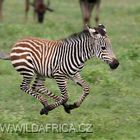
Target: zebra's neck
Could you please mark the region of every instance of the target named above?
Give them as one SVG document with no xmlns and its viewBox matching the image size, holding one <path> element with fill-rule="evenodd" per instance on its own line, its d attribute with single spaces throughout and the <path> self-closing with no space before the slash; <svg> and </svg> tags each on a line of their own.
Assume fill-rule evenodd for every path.
<svg viewBox="0 0 140 140">
<path fill-rule="evenodd" d="M 65 45 L 66 43 L 68 48 L 73 48 L 74 50 L 75 57 L 81 61 L 81 63 L 83 63 L 92 57 L 93 57 L 94 53 L 93 46 L 92 48 L 91 41 L 91 37 L 88 31 L 86 30 L 83 31 L 79 33 L 75 34 L 74 34 L 69 37 L 65 39 L 64 40 L 64 46 L 67 46 Z M 73 49 L 68 49 L 71 50 Z"/>
</svg>

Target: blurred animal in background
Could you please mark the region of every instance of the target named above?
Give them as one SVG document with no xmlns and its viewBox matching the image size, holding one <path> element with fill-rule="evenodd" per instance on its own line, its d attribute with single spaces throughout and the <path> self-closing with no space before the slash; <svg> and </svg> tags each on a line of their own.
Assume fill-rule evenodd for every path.
<svg viewBox="0 0 140 140">
<path fill-rule="evenodd" d="M 27 20 L 28 16 L 28 12 L 31 5 L 34 9 L 34 19 L 35 19 L 37 15 L 37 19 L 39 23 L 43 23 L 45 15 L 45 12 L 48 11 L 53 12 L 53 8 L 52 10 L 49 6 L 50 6 L 50 1 L 48 0 L 47 4 L 45 4 L 44 0 L 33 0 L 33 2 L 30 2 L 30 0 L 26 0 L 25 3 L 25 20 Z"/>
<path fill-rule="evenodd" d="M 96 25 L 98 25 L 99 19 L 99 12 L 101 0 L 79 0 L 80 5 L 83 18 L 83 22 L 84 26 L 85 29 L 85 25 L 88 24 L 89 25 L 90 24 L 90 20 L 93 8 L 95 7 L 96 13 L 95 19 Z"/>
<path fill-rule="evenodd" d="M 0 20 L 4 19 L 3 18 L 3 13 L 2 9 L 3 5 L 3 0 L 0 0 Z"/>
</svg>

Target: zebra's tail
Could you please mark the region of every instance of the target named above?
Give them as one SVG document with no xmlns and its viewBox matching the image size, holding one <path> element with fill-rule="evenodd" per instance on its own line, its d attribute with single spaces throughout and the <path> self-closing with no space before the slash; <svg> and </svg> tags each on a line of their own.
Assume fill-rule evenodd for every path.
<svg viewBox="0 0 140 140">
<path fill-rule="evenodd" d="M 1 52 L 0 50 L 0 59 L 6 60 L 10 60 L 10 54 L 9 53 Z"/>
</svg>

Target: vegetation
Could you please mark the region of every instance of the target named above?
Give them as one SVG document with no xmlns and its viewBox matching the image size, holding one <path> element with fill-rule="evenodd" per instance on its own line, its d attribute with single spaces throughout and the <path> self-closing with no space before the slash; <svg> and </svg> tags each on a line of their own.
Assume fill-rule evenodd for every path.
<svg viewBox="0 0 140 140">
<path fill-rule="evenodd" d="M 12 136 L 7 132 L 0 132 L 0 140 L 10 140 L 21 139 L 25 140 L 30 139 L 37 139 L 42 140 L 46 139 L 69 140 L 94 140 L 139 140 L 140 136 L 140 67 L 140 46 L 139 48 L 140 40 L 139 36 L 140 34 L 140 4 L 139 0 L 119 0 L 115 1 L 111 0 L 104 0 L 102 3 L 100 17 L 100 22 L 105 25 L 112 42 L 113 49 L 120 62 L 119 68 L 112 72 L 106 64 L 95 58 L 88 61 L 81 73 L 81 74 L 91 87 L 90 94 L 80 108 L 73 110 L 70 115 L 65 113 L 62 106 L 49 113 L 49 116 L 40 116 L 39 112 L 42 106 L 39 102 L 32 97 L 21 91 L 19 88 L 22 78 L 13 68 L 9 61 L 0 61 L 0 127 L 5 124 L 12 124 L 17 125 L 26 124 L 31 127 L 33 123 L 37 125 L 56 124 L 74 124 L 76 128 L 81 124 L 92 124 L 92 133 L 74 132 L 67 133 L 55 132 L 50 131 L 47 133 L 40 131 L 43 133 L 30 133 L 18 131 L 12 133 Z M 33 36 L 51 39 L 58 39 L 63 38 L 81 30 L 82 28 L 82 19 L 78 1 L 72 0 L 68 1 L 64 0 L 54 0 L 51 2 L 52 8 L 56 10 L 52 13 L 46 13 L 45 23 L 40 25 L 34 21 L 33 22 L 32 9 L 29 16 L 29 20 L 25 23 L 24 18 L 24 1 L 14 0 L 4 1 L 4 20 L 0 24 L 0 49 L 9 53 L 13 43 L 17 40 L 27 36 Z M 70 81 L 68 86 L 69 92 L 69 102 L 74 102 L 81 94 L 81 89 L 72 82 Z M 48 79 L 46 81 L 46 85 L 49 89 L 59 95 L 59 90 L 54 80 Z M 94 11 L 91 22 L 94 26 Z"/>
</svg>

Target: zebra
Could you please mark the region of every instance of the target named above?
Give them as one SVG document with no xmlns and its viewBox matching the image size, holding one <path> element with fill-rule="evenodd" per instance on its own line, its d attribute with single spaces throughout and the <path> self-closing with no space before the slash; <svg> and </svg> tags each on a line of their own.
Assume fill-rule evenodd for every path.
<svg viewBox="0 0 140 140">
<path fill-rule="evenodd" d="M 92 28 L 86 25 L 86 29 L 80 32 L 63 39 L 52 41 L 50 40 L 31 37 L 25 38 L 18 41 L 14 44 L 10 54 L 0 53 L 0 58 L 10 60 L 14 68 L 23 76 L 23 80 L 20 86 L 21 90 L 33 96 L 37 99 L 45 106 L 41 109 L 40 114 L 46 114 L 50 111 L 63 104 L 64 109 L 67 113 L 71 113 L 71 110 L 79 107 L 89 93 L 89 87 L 85 80 L 81 77 L 80 72 L 84 66 L 85 62 L 95 56 L 99 58 L 105 62 L 109 65 L 111 69 L 115 69 L 119 66 L 119 62 L 116 58 L 112 50 L 110 40 L 107 34 L 105 26 L 100 24 L 96 27 Z M 68 99 L 67 84 L 68 79 L 70 79 L 83 88 L 83 93 L 75 103 L 71 104 L 67 103 Z M 46 78 L 51 78 L 55 79 L 58 86 L 61 92 L 61 96 L 56 95 L 47 89 L 44 84 Z M 55 101 L 50 105 L 47 100 L 44 96 L 47 96 Z M 34 76 L 35 78 L 34 83 L 31 85 Z"/>
</svg>

